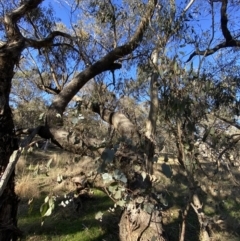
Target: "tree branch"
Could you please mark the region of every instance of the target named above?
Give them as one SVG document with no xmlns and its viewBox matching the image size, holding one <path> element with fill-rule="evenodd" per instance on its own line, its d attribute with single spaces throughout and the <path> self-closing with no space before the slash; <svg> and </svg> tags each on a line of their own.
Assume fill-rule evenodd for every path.
<svg viewBox="0 0 240 241">
<path fill-rule="evenodd" d="M 21 142 L 20 147 L 19 149 L 14 151 L 11 156 L 8 164 L 0 180 L 0 198 L 5 188 L 12 173 L 19 158 L 20 158 L 23 148 L 29 145 L 29 144 L 32 140 L 36 134 L 37 134 L 41 127 L 39 127 L 30 130 L 32 131 L 30 135 L 28 136 Z"/>
<path fill-rule="evenodd" d="M 50 110 L 54 110 L 58 113 L 62 114 L 65 109 L 67 105 L 71 100 L 77 93 L 90 79 L 103 72 L 109 70 L 120 69 L 121 65 L 114 62 L 125 56 L 129 54 L 137 48 L 140 44 L 142 40 L 145 31 L 154 12 L 155 7 L 157 2 L 156 0 L 149 0 L 147 7 L 145 16 L 142 19 L 135 33 L 128 43 L 125 44 L 114 49 L 98 61 L 80 73 L 74 78 L 72 80 L 61 92 L 58 96 L 56 96 L 51 105 Z"/>
<path fill-rule="evenodd" d="M 61 89 L 60 91 L 58 88 L 51 88 L 50 86 L 40 85 L 42 84 L 37 84 L 37 87 L 42 90 L 50 94 L 56 95 L 60 93 Z"/>
<path fill-rule="evenodd" d="M 26 13 L 36 8 L 43 0 L 28 0 L 30 1 L 26 1 L 16 9 L 14 10 L 10 13 L 5 15 L 4 18 L 4 22 L 6 30 L 7 36 L 9 39 L 14 38 L 14 41 L 16 37 L 20 37 L 22 39 L 23 37 L 18 28 L 17 23 Z"/>
<path fill-rule="evenodd" d="M 57 37 L 63 37 L 68 39 L 72 41 L 73 40 L 75 40 L 75 38 L 68 34 L 60 31 L 53 31 L 45 38 L 41 40 L 37 40 L 28 38 L 25 38 L 25 47 L 32 47 L 36 49 L 39 49 L 43 47 L 48 47 L 52 46 L 53 40 Z"/>
<path fill-rule="evenodd" d="M 153 159 L 155 148 L 155 142 L 156 136 L 155 138 L 156 132 L 156 126 L 158 115 L 159 106 L 158 87 L 158 74 L 156 71 L 159 55 L 159 49 L 156 48 L 153 52 L 151 57 L 152 71 L 153 72 L 151 77 L 150 86 L 150 106 L 148 118 L 146 122 L 146 128 L 145 135 L 147 138 L 145 139 L 145 143 L 147 155 L 146 167 L 147 173 L 152 174 L 153 174 Z"/>
<path fill-rule="evenodd" d="M 216 114 L 214 116 L 223 121 L 240 130 L 240 125 L 233 120 L 228 119 L 220 116 Z"/>
<path fill-rule="evenodd" d="M 223 35 L 226 40 L 227 43 L 231 41 L 233 39 L 231 34 L 229 30 L 227 25 L 228 21 L 227 14 L 227 8 L 228 0 L 222 0 L 221 13 L 221 27 Z"/>
<path fill-rule="evenodd" d="M 201 55 L 208 56 L 213 54 L 219 50 L 223 48 L 230 47 L 239 47 L 240 45 L 240 41 L 233 38 L 230 31 L 229 32 L 228 25 L 227 8 L 228 0 L 224 0 L 220 1 L 222 2 L 220 14 L 221 14 L 221 25 L 222 33 L 225 39 L 225 41 L 221 43 L 210 49 L 202 50 L 196 50 L 191 54 L 186 62 L 189 62 L 193 57 L 197 55 Z"/>
<path fill-rule="evenodd" d="M 135 125 L 123 114 L 119 112 L 113 112 L 108 109 L 103 107 L 99 104 L 97 103 L 93 103 L 91 106 L 91 110 L 96 113 L 99 114 L 102 119 L 114 127 L 118 132 L 121 136 L 126 138 L 132 140 L 132 143 L 135 144 L 139 143 L 140 139 L 140 136 L 138 131 Z"/>
<path fill-rule="evenodd" d="M 25 38 L 21 33 L 17 24 L 18 21 L 25 15 L 30 11 L 38 7 L 38 5 L 44 0 L 28 0 L 10 13 L 5 15 L 4 18 L 4 24 L 6 29 L 6 33 L 8 40 L 12 43 L 7 45 L 6 46 L 7 43 L 2 44 L 1 49 L 3 53 L 6 49 L 12 50 L 21 47 L 19 50 L 21 51 L 23 49 L 28 47 L 32 47 L 36 49 L 39 49 L 43 47 L 48 47 L 52 45 L 53 43 L 54 38 L 58 37 L 62 37 L 72 40 L 70 41 L 76 40 L 75 38 L 68 34 L 60 31 L 54 31 L 47 36 L 46 38 L 39 40 L 29 38 Z"/>
</svg>

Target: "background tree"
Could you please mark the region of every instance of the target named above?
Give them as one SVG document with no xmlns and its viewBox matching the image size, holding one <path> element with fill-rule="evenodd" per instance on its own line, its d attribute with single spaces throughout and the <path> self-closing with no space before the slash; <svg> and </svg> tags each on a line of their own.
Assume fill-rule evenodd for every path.
<svg viewBox="0 0 240 241">
<path fill-rule="evenodd" d="M 185 5 L 177 5 L 175 1 L 158 1 L 150 0 L 147 4 L 143 1 L 126 1 L 118 3 L 111 1 L 94 1 L 68 2 L 71 15 L 70 24 L 64 24 L 54 17 L 53 9 L 40 4 L 41 0 L 8 2 L 2 1 L 1 10 L 3 20 L 0 27 L 2 39 L 0 50 L 0 143 L 0 167 L 4 178 L 12 153 L 18 157 L 16 138 L 10 106 L 10 91 L 13 83 L 12 97 L 17 94 L 18 108 L 22 105 L 28 105 L 28 100 L 33 98 L 39 101 L 39 95 L 34 91 L 25 91 L 22 84 L 27 79 L 26 85 L 30 90 L 34 86 L 51 95 L 45 99 L 50 104 L 45 115 L 45 123 L 27 130 L 30 135 L 28 142 L 36 134 L 51 141 L 63 149 L 80 154 L 105 147 L 101 152 L 102 164 L 102 178 L 106 183 L 105 189 L 114 194 L 116 203 L 125 208 L 120 221 L 120 240 L 144 240 L 148 238 L 159 240 L 166 240 L 162 224 L 161 210 L 156 210 L 155 206 L 160 202 L 153 188 L 152 164 L 162 147 L 164 138 L 161 133 L 170 133 L 170 141 L 188 180 L 189 192 L 189 201 L 182 215 L 183 219 L 181 239 L 184 239 L 185 216 L 190 205 L 196 211 L 200 225 L 200 240 L 209 239 L 207 217 L 201 210 L 201 201 L 198 195 L 199 186 L 196 177 L 196 165 L 201 170 L 200 161 L 199 142 L 215 153 L 213 159 L 219 168 L 218 158 L 226 157 L 228 152 L 238 141 L 238 137 L 227 134 L 227 123 L 238 128 L 238 124 L 233 118 L 227 119 L 226 117 L 238 115 L 238 76 L 229 76 L 229 72 L 222 75 L 211 76 L 212 69 L 220 69 L 205 61 L 206 57 L 225 47 L 238 47 L 237 33 L 232 34 L 228 27 L 228 1 L 210 1 L 209 8 L 212 22 L 211 37 L 208 30 L 199 34 L 194 23 L 202 13 L 202 4 L 194 5 L 192 1 Z M 10 173 L 8 184 L 0 187 L 3 192 L 0 201 L 0 240 L 16 240 L 19 233 L 16 216 L 18 199 L 14 192 L 14 172 Z M 202 55 L 197 69 L 195 62 L 185 65 L 181 60 L 184 54 L 180 49 L 184 49 L 187 44 L 194 44 L 196 50 L 190 55 L 188 62 L 196 55 Z M 215 8 L 220 9 L 220 20 L 223 39 L 219 44 L 214 45 L 215 27 Z M 90 119 L 92 125 L 100 126 L 99 122 L 100 118 L 106 123 L 101 126 L 104 131 L 99 133 L 88 127 L 82 118 Z M 108 142 L 101 139 L 105 135 L 109 137 L 106 122 L 119 134 Z M 138 107 L 136 113 L 125 106 L 126 102 Z M 106 163 L 106 159 L 114 162 L 116 170 L 112 170 Z M 137 76 L 129 76 L 126 72 L 131 72 L 137 67 Z M 85 85 L 91 89 L 87 94 L 83 92 Z M 74 99 L 78 101 L 75 105 L 69 102 Z M 231 145 L 227 144 L 226 139 L 230 140 Z M 139 132 L 138 125 L 143 127 Z M 235 83 L 230 88 L 229 83 Z M 40 107 L 41 112 L 45 107 Z M 125 114 L 120 111 L 124 109 Z"/>
<path fill-rule="evenodd" d="M 27 48 L 31 48 L 38 49 L 41 58 L 41 51 L 46 51 L 50 47 L 53 53 L 55 47 L 63 47 L 68 45 L 60 40 L 65 38 L 72 43 L 78 39 L 66 33 L 56 30 L 55 25 L 48 21 L 44 16 L 42 9 L 38 8 L 39 4 L 43 1 L 35 0 L 18 3 L 18 7 L 10 4 L 1 5 L 3 14 L 2 31 L 4 37 L 1 48 L 1 91 L 0 95 L 1 130 L 1 170 L 4 172 L 8 164 L 9 159 L 12 153 L 17 147 L 14 135 L 14 128 L 11 111 L 9 104 L 9 97 L 11 88 L 11 84 L 14 73 L 14 68 L 18 65 L 23 51 Z M 66 137 L 69 133 L 63 130 L 60 131 L 56 126 L 61 126 L 63 122 L 63 113 L 67 105 L 80 89 L 93 77 L 105 71 L 119 69 L 122 65 L 115 61 L 133 52 L 139 45 L 143 37 L 145 31 L 153 14 L 156 3 L 155 1 L 150 1 L 147 6 L 147 10 L 143 17 L 136 22 L 136 28 L 131 33 L 129 40 L 123 45 L 116 45 L 102 55 L 94 56 L 94 61 L 90 66 L 80 73 L 73 77 L 71 81 L 53 100 L 46 117 L 46 126 L 37 129 L 38 134 L 45 138 L 49 138 L 58 145 L 69 150 L 73 150 L 72 144 L 76 152 L 82 145 L 77 146 L 76 136 Z M 17 205 L 18 199 L 14 192 L 14 173 L 12 173 L 7 185 L 1 197 L 1 220 L 0 218 L 1 227 L 0 240 L 16 240 L 19 233 L 16 228 L 16 223 Z M 45 59 L 50 60 L 49 55 L 45 55 Z M 56 79 L 56 71 L 52 76 Z M 41 80 L 44 89 L 45 82 Z M 26 28 L 20 28 L 20 26 L 26 26 Z M 99 60 L 95 60 L 96 56 Z"/>
</svg>

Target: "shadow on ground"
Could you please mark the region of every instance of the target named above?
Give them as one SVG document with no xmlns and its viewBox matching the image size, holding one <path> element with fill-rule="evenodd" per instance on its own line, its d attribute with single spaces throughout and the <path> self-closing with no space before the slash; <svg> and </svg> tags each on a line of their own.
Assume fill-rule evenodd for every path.
<svg viewBox="0 0 240 241">
<path fill-rule="evenodd" d="M 36 200 L 31 211 L 27 210 L 26 204 L 21 203 L 19 213 L 19 227 L 24 233 L 23 240 L 33 240 L 37 241 L 48 240 L 58 240 L 87 241 L 118 240 L 118 223 L 120 215 L 113 214 L 106 211 L 113 206 L 111 201 L 106 195 L 101 194 L 87 200 L 83 200 L 82 204 L 82 208 L 78 211 L 76 211 L 72 204 L 68 207 L 57 206 L 51 216 L 46 218 L 43 225 L 41 227 L 41 219 L 39 209 L 43 200 Z M 102 221 L 96 220 L 95 215 L 100 211 L 104 213 Z"/>
</svg>

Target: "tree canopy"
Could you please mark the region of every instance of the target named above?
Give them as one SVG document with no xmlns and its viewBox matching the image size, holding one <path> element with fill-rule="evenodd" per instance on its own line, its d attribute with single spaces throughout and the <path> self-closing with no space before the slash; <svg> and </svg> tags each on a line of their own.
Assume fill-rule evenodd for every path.
<svg viewBox="0 0 240 241">
<path fill-rule="evenodd" d="M 210 218 L 200 210 L 202 206 L 198 191 L 199 187 L 196 172 L 201 171 L 207 175 L 217 177 L 222 166 L 227 166 L 227 170 L 232 176 L 233 183 L 238 184 L 229 166 L 233 161 L 232 156 L 239 140 L 239 68 L 238 61 L 239 33 L 238 22 L 239 4 L 237 0 L 184 1 L 164 0 L 134 1 L 130 0 L 116 1 L 109 0 L 103 1 L 57 1 L 53 3 L 41 0 L 8 1 L 2 0 L 0 4 L 0 34 L 1 38 L 0 47 L 0 167 L 2 171 L 0 205 L 0 240 L 16 240 L 19 234 L 17 228 L 17 197 L 14 191 L 14 166 L 23 149 L 27 147 L 36 134 L 50 140 L 59 147 L 68 151 L 80 154 L 96 155 L 93 151 L 97 150 L 102 161 L 102 178 L 110 192 L 114 193 L 116 203 L 124 209 L 120 224 L 120 240 L 146 240 L 147 236 L 154 240 L 167 240 L 161 217 L 161 210 L 153 209 L 159 201 L 154 190 L 153 164 L 160 154 L 163 148 L 168 148 L 175 155 L 187 178 L 190 196 L 183 219 L 180 240 L 184 240 L 185 217 L 190 205 L 195 212 L 200 225 L 200 240 L 209 240 Z M 200 164 L 206 161 L 203 151 L 213 158 L 207 161 L 213 166 L 213 173 L 207 173 Z M 17 135 L 29 134 L 28 138 L 18 146 Z M 167 176 L 171 177 L 170 165 L 164 164 L 163 171 Z M 112 186 L 112 179 L 117 182 L 122 191 L 117 193 Z M 107 162 L 113 162 L 116 169 L 109 168 Z M 138 215 L 132 213 L 135 208 L 139 210 Z M 131 223 L 131 231 L 127 228 L 129 224 L 126 220 Z M 11 222 L 10 228 L 4 224 Z M 154 220 L 158 222 L 159 226 L 154 225 Z"/>
</svg>

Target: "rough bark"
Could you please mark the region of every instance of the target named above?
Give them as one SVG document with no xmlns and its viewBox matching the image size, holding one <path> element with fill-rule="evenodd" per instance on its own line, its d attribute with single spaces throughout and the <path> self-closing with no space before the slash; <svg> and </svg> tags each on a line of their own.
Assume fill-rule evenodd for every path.
<svg viewBox="0 0 240 241">
<path fill-rule="evenodd" d="M 209 230 L 210 230 L 208 226 L 210 224 L 208 220 L 209 220 L 209 218 L 205 216 L 205 215 L 202 208 L 203 206 L 203 204 L 201 204 L 199 197 L 196 191 L 192 194 L 192 201 L 191 205 L 195 212 L 198 218 L 199 223 L 200 227 L 199 237 L 199 241 L 210 241 L 210 237 Z"/>
<path fill-rule="evenodd" d="M 162 216 L 160 211 L 154 208 L 149 210 L 144 209 L 144 205 L 149 207 L 157 205 L 157 200 L 151 197 L 151 193 L 149 198 L 146 199 L 147 193 L 145 197 L 146 201 L 143 205 L 138 204 L 136 200 L 129 203 L 123 213 L 119 224 L 120 238 L 121 241 L 140 241 L 150 240 L 163 241 L 167 240 L 163 227 L 162 222 Z M 150 175 L 153 172 L 152 167 L 152 160 L 154 155 L 155 139 L 156 125 L 158 113 L 159 104 L 158 95 L 158 89 L 157 82 L 158 76 L 156 72 L 154 71 L 151 78 L 150 87 L 150 109 L 148 119 L 146 123 L 145 146 L 144 151 L 146 155 L 146 163 L 142 162 L 143 167 Z M 133 185 L 136 183 L 128 183 L 130 184 L 129 188 L 135 192 L 140 188 L 146 190 L 150 190 L 151 186 L 151 181 L 146 178 L 144 182 L 140 174 L 140 178 L 136 178 L 137 185 Z M 158 51 L 154 51 L 152 57 L 153 70 L 156 67 L 158 59 Z"/>
<path fill-rule="evenodd" d="M 11 56 L 0 57 L 0 179 L 8 164 L 9 159 L 14 150 L 17 149 L 17 143 L 14 134 L 14 127 L 11 110 L 9 106 L 9 96 L 11 85 L 11 80 L 13 76 L 14 60 L 16 58 L 11 58 Z M 0 197 L 0 240 L 6 241 L 11 240 L 16 240 L 19 234 L 19 230 L 17 228 L 17 218 L 18 198 L 14 191 L 14 177 L 15 175 L 14 172 L 10 175 L 8 183 L 3 193 Z"/>
<path fill-rule="evenodd" d="M 141 174 L 144 169 L 145 171 L 144 155 L 143 148 L 139 146 L 139 149 L 130 147 L 126 145 L 122 145 L 118 149 L 115 155 L 121 164 L 119 167 L 124 173 L 128 179 L 127 188 L 130 192 L 128 194 L 130 198 L 121 216 L 119 224 L 119 237 L 121 241 L 153 240 L 164 241 L 168 240 L 164 231 L 162 219 L 162 212 L 157 208 L 161 206 L 160 200 L 157 197 L 156 193 L 151 189 L 152 185 L 151 181 L 150 176 L 146 176 L 144 179 Z M 134 166 L 137 164 L 140 168 L 139 170 L 135 170 Z"/>
<path fill-rule="evenodd" d="M 21 33 L 17 24 L 19 20 L 23 17 L 25 13 L 37 7 L 41 0 L 34 0 L 30 1 L 26 1 L 20 6 L 11 12 L 5 14 L 3 20 L 2 18 L 5 29 L 6 42 L 2 43 L 0 50 L 0 178 L 1 178 L 8 165 L 10 157 L 14 151 L 18 148 L 17 142 L 15 138 L 14 126 L 11 109 L 9 105 L 9 97 L 11 89 L 11 82 L 14 75 L 14 68 L 18 63 L 21 53 L 25 46 L 25 40 Z M 17 227 L 17 212 L 19 200 L 14 190 L 14 179 L 15 173 L 13 171 L 8 178 L 8 182 L 0 198 L 0 241 L 16 240 L 20 233 Z"/>
<path fill-rule="evenodd" d="M 120 223 L 119 226 L 119 235 L 120 241 L 144 241 L 149 240 L 164 241 L 168 240 L 164 232 L 164 230 L 162 226 L 162 219 L 161 212 L 157 211 L 153 211 L 153 213 L 148 213 L 141 209 L 136 207 L 137 206 L 129 206 L 129 207 L 125 209 L 121 217 Z"/>
</svg>

